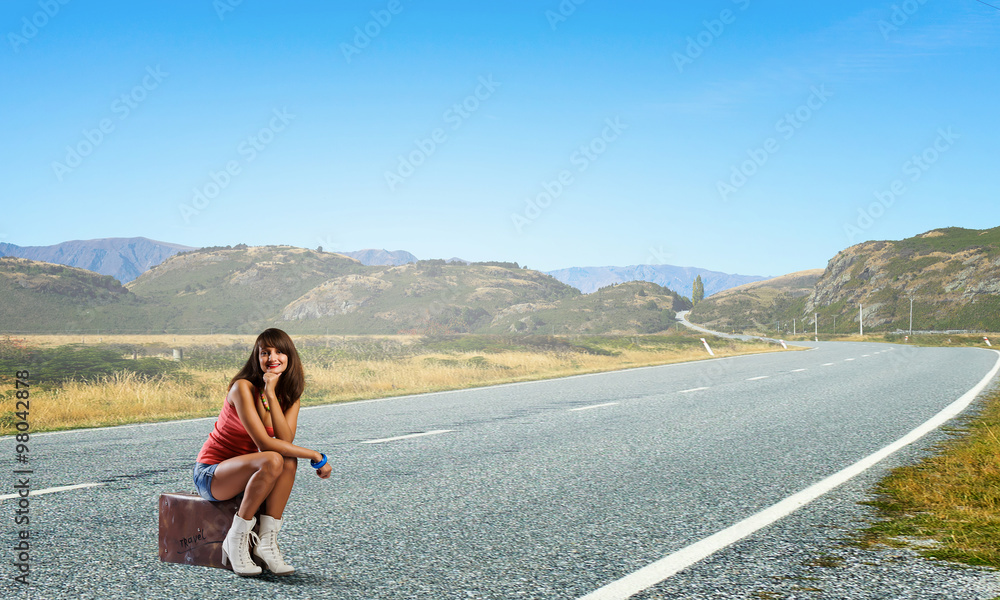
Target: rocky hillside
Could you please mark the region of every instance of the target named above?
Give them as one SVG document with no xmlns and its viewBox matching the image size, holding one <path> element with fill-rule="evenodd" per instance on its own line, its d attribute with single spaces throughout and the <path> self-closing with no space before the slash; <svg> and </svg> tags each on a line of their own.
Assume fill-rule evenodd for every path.
<svg viewBox="0 0 1000 600">
<path fill-rule="evenodd" d="M 913 301 L 914 329 L 973 329 L 1000 330 L 1000 227 L 987 230 L 952 228 L 938 229 L 905 240 L 866 242 L 846 249 L 832 259 L 804 306 L 804 314 L 820 313 L 820 329 L 836 315 L 839 322 L 858 326 L 858 305 L 864 305 L 864 327 L 875 329 L 907 329 L 909 324 L 910 297 Z"/>
<path fill-rule="evenodd" d="M 720 292 L 701 301 L 694 307 L 688 317 L 693 322 L 717 331 L 748 331 L 773 334 L 780 324 L 787 323 L 790 330 L 792 319 L 801 319 L 805 304 L 813 292 L 816 283 L 825 272 L 821 269 L 798 272 L 762 281 L 749 283 Z"/>
</svg>

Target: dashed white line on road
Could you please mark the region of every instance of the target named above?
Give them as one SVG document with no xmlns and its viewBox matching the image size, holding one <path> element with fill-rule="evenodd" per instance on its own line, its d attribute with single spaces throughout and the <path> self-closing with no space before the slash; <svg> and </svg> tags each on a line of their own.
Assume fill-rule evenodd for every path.
<svg viewBox="0 0 1000 600">
<path fill-rule="evenodd" d="M 710 388 L 706 387 L 696 387 L 698 388 L 693 388 L 679 391 L 678 393 L 687 393 L 705 390 Z"/>
<path fill-rule="evenodd" d="M 79 484 L 55 487 L 32 491 L 27 494 L 30 496 L 35 496 L 79 489 L 105 485 L 102 483 L 87 483 L 83 484 Z M 20 494 L 8 494 L 0 496 L 0 500 L 12 499 L 20 497 Z"/>
<path fill-rule="evenodd" d="M 832 366 L 835 364 L 833 363 L 826 363 L 821 366 Z"/>
<path fill-rule="evenodd" d="M 770 376 L 760 376 L 756 377 L 749 378 L 745 381 L 753 381 L 765 379 L 769 377 Z"/>
<path fill-rule="evenodd" d="M 424 432 L 379 439 L 363 441 L 359 443 L 368 444 L 385 443 L 395 441 L 442 434 L 452 432 L 455 430 L 434 430 L 432 431 Z"/>
<path fill-rule="evenodd" d="M 607 403 L 599 404 L 569 409 L 571 411 L 581 411 L 599 408 L 617 405 L 620 403 L 618 402 L 609 402 Z"/>
<path fill-rule="evenodd" d="M 862 357 L 869 357 L 871 356 L 867 354 L 863 354 L 865 355 L 862 355 Z"/>
<path fill-rule="evenodd" d="M 856 359 L 852 358 L 848 358 L 843 360 L 847 361 L 853 361 Z"/>
<path fill-rule="evenodd" d="M 795 373 L 798 372 L 803 372 L 808 370 L 804 368 L 800 369 L 796 369 L 789 372 Z"/>
</svg>

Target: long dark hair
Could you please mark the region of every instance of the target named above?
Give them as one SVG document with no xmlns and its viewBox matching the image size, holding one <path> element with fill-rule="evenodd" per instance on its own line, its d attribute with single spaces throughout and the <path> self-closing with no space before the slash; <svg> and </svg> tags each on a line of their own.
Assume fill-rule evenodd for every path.
<svg viewBox="0 0 1000 600">
<path fill-rule="evenodd" d="M 261 348 L 273 347 L 287 356 L 287 363 L 285 371 L 279 377 L 275 393 L 284 412 L 300 398 L 304 390 L 305 382 L 304 372 L 300 358 L 292 340 L 284 331 L 274 328 L 268 328 L 257 337 L 249 358 L 242 368 L 229 382 L 229 389 L 238 379 L 246 379 L 260 391 L 264 390 L 263 371 L 260 366 L 259 355 Z"/>
</svg>

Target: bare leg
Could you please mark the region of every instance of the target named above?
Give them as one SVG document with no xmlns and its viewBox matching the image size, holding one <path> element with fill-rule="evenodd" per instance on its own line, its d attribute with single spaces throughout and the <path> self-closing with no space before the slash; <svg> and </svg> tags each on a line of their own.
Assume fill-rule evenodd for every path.
<svg viewBox="0 0 1000 600">
<path fill-rule="evenodd" d="M 261 505 L 272 491 L 283 471 L 284 457 L 276 452 L 268 451 L 235 457 L 219 463 L 211 483 L 211 493 L 217 500 L 228 500 L 243 491 L 244 496 L 237 514 L 240 518 L 248 520 L 252 519 Z"/>
<path fill-rule="evenodd" d="M 277 519 L 281 519 L 285 507 L 290 496 L 297 469 L 297 458 L 293 457 L 284 457 L 282 474 L 276 480 L 270 493 L 267 497 L 265 503 L 265 514 Z"/>
</svg>

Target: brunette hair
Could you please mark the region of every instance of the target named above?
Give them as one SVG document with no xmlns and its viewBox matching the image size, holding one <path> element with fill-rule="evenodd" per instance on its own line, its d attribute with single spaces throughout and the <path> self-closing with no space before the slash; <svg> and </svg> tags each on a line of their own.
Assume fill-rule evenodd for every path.
<svg viewBox="0 0 1000 600">
<path fill-rule="evenodd" d="M 238 379 L 246 379 L 259 390 L 263 390 L 264 386 L 263 376 L 264 372 L 260 367 L 259 354 L 261 348 L 273 347 L 287 356 L 287 364 L 284 372 L 279 377 L 275 392 L 283 411 L 288 409 L 302 395 L 305 385 L 304 371 L 297 351 L 292 340 L 284 331 L 274 328 L 268 328 L 257 337 L 249 358 L 242 368 L 229 382 L 229 389 Z"/>
</svg>

